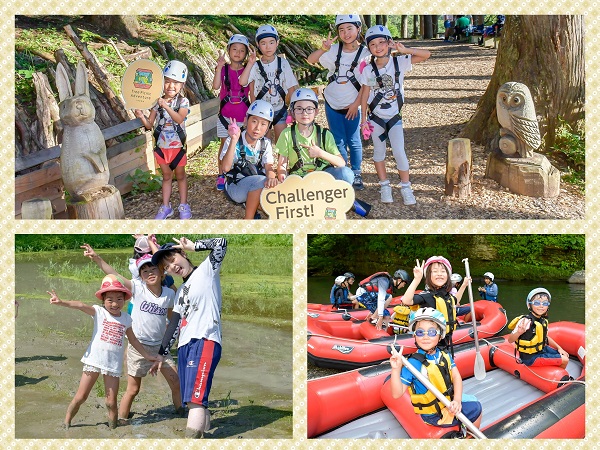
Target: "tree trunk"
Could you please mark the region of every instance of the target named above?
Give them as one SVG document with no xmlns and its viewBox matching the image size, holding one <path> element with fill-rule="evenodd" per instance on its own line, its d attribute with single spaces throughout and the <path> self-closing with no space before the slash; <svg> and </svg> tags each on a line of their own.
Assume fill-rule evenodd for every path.
<svg viewBox="0 0 600 450">
<path fill-rule="evenodd" d="M 413 17 L 413 33 L 412 37 L 413 39 L 417 39 L 419 36 L 419 23 L 420 25 L 419 17 L 421 16 L 415 15 Z"/>
<path fill-rule="evenodd" d="M 371 27 L 372 22 L 371 17 L 371 15 L 363 15 L 363 22 L 365 25 L 367 29 Z"/>
<path fill-rule="evenodd" d="M 106 31 L 119 34 L 124 34 L 131 38 L 138 38 L 140 26 L 136 16 L 118 15 L 91 15 L 89 20 L 95 25 Z"/>
<path fill-rule="evenodd" d="M 54 124 L 60 122 L 59 109 L 55 99 L 47 77 L 44 73 L 38 72 L 33 72 L 33 80 L 36 92 L 36 113 L 39 123 L 40 138 L 43 145 L 47 148 L 54 147 L 57 143 L 54 132 Z"/>
<path fill-rule="evenodd" d="M 423 16 L 424 20 L 423 37 L 425 39 L 432 39 L 433 37 L 433 29 L 432 16 L 430 15 L 425 15 Z"/>
<path fill-rule="evenodd" d="M 507 16 L 500 42 L 493 75 L 485 93 L 480 100 L 474 114 L 461 135 L 481 144 L 489 144 L 498 132 L 499 128 L 496 112 L 496 97 L 499 87 L 506 82 L 511 81 L 520 82 L 528 86 L 532 94 L 536 108 L 536 114 L 540 117 L 539 126 L 543 142 L 539 150 L 548 149 L 554 145 L 559 118 L 563 118 L 566 122 L 576 128 L 578 122 L 584 118 L 585 80 L 584 34 L 584 19 L 582 15 L 567 16 L 563 15 L 546 16 L 542 15 L 520 16 Z"/>
<path fill-rule="evenodd" d="M 407 39 L 408 37 L 408 15 L 402 15 L 401 18 L 401 38 L 403 39 Z"/>
</svg>

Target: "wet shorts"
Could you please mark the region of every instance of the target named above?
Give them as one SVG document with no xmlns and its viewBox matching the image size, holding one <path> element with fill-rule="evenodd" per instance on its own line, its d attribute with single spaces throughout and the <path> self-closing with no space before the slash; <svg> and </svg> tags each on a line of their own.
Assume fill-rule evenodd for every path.
<svg viewBox="0 0 600 450">
<path fill-rule="evenodd" d="M 212 383 L 214 372 L 221 357 L 221 345 L 216 342 L 204 339 L 192 339 L 190 342 L 178 349 L 178 370 L 180 381 L 180 385 L 182 400 L 183 404 L 192 403 L 204 406 L 208 409 L 208 398 Z"/>
<path fill-rule="evenodd" d="M 153 364 L 153 361 L 146 360 L 130 343 L 127 350 L 127 374 L 133 377 L 143 377 L 147 375 L 149 370 Z M 163 358 L 163 367 L 168 366 L 174 369 L 177 368 L 171 355 L 169 354 Z M 157 355 L 161 344 L 153 346 L 142 344 L 142 345 L 147 352 L 152 355 Z"/>
<path fill-rule="evenodd" d="M 475 422 L 482 412 L 482 406 L 480 402 L 476 400 L 474 396 L 463 394 L 461 406 L 461 413 L 472 422 Z M 444 425 L 438 425 L 438 420 L 442 419 L 440 414 L 426 414 L 421 416 L 423 421 L 428 424 L 444 428 L 457 426 L 462 423 L 455 417 L 452 423 Z"/>
<path fill-rule="evenodd" d="M 562 359 L 560 353 L 555 349 L 547 345 L 540 352 L 530 355 L 524 354 L 520 354 L 520 357 L 524 365 L 529 366 L 560 366 L 562 363 Z"/>
<path fill-rule="evenodd" d="M 159 165 L 168 165 L 175 159 L 179 152 L 181 148 L 161 148 L 164 158 L 160 157 L 155 150 L 154 154 L 156 160 Z M 177 167 L 185 166 L 187 163 L 187 153 L 181 159 L 177 165 Z"/>
</svg>

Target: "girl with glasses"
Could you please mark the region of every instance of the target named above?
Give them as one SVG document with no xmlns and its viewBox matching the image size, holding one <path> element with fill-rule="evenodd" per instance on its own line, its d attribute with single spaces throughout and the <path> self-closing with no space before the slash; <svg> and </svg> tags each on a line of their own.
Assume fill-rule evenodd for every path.
<svg viewBox="0 0 600 450">
<path fill-rule="evenodd" d="M 515 354 L 518 349 L 520 360 L 527 366 L 559 366 L 566 369 L 570 356 L 548 335 L 548 312 L 551 302 L 551 294 L 545 288 L 536 288 L 529 292 L 526 302 L 530 314 L 517 316 L 507 327 L 513 331 L 508 337 L 508 341 L 516 344 Z"/>
<path fill-rule="evenodd" d="M 393 398 L 399 399 L 408 389 L 414 410 L 425 423 L 440 427 L 457 427 L 461 424 L 454 416 L 461 411 L 476 427 L 480 426 L 482 414 L 482 407 L 480 402 L 472 395 L 463 394 L 463 385 L 462 378 L 451 355 L 437 347 L 440 341 L 444 339 L 446 332 L 446 321 L 442 313 L 434 308 L 420 308 L 415 312 L 411 313 L 409 323 L 409 332 L 413 332 L 418 351 L 407 358 L 408 362 L 420 372 L 425 370 L 429 379 L 438 390 L 451 402 L 448 408 L 406 368 L 402 363 L 401 357 L 402 351 L 398 351 L 392 344 L 392 355 L 390 359 L 391 370 L 391 388 Z"/>
</svg>

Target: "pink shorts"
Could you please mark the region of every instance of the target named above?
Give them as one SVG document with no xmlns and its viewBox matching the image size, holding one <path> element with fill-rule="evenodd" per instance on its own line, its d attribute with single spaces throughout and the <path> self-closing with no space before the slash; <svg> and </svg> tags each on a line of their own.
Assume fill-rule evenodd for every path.
<svg viewBox="0 0 600 450">
<path fill-rule="evenodd" d="M 182 148 L 160 148 L 165 158 L 163 158 L 155 151 L 154 153 L 156 160 L 159 165 L 169 165 L 176 157 L 181 149 Z M 177 167 L 185 166 L 187 163 L 187 154 L 185 154 L 178 163 Z"/>
</svg>

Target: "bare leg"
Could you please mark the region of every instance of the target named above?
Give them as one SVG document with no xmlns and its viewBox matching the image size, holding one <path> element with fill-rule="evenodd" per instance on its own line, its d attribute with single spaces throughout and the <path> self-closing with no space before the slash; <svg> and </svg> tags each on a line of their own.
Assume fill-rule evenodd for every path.
<svg viewBox="0 0 600 450">
<path fill-rule="evenodd" d="M 108 425 L 110 429 L 116 428 L 117 424 L 118 416 L 117 401 L 117 397 L 119 386 L 119 378 L 107 375 L 104 375 L 105 391 L 105 403 L 108 413 Z"/>
<path fill-rule="evenodd" d="M 132 403 L 139 392 L 141 386 L 142 378 L 129 375 L 127 385 L 126 391 L 122 398 L 119 408 L 119 420 L 128 420 Z"/>
<path fill-rule="evenodd" d="M 66 427 L 69 427 L 73 418 L 77 413 L 80 407 L 87 399 L 95 383 L 99 376 L 99 372 L 83 372 L 81 380 L 77 391 L 74 397 L 68 407 L 64 423 Z"/>
<path fill-rule="evenodd" d="M 171 390 L 172 398 L 174 406 L 176 411 L 180 411 L 182 407 L 179 379 L 177 371 L 172 367 L 171 367 L 166 364 L 162 366 L 161 372 L 165 378 Z"/>
<path fill-rule="evenodd" d="M 406 183 L 408 183 L 410 180 L 409 175 L 409 171 L 404 171 L 398 170 L 399 175 L 401 182 Z"/>
<path fill-rule="evenodd" d="M 220 157 L 226 138 L 220 138 L 220 145 L 219 150 L 217 156 L 217 165 L 218 175 L 222 174 L 223 172 L 221 165 L 222 161 L 221 161 Z"/>
<path fill-rule="evenodd" d="M 198 439 L 203 437 L 204 432 L 210 428 L 210 412 L 204 406 L 192 403 L 188 403 L 189 412 L 186 430 L 186 438 L 191 438 Z"/>
<path fill-rule="evenodd" d="M 258 189 L 248 193 L 246 201 L 245 214 L 245 220 L 253 220 L 257 210 L 260 202 L 260 196 L 263 189 Z"/>
<path fill-rule="evenodd" d="M 180 202 L 182 204 L 187 204 L 187 196 L 188 192 L 187 179 L 187 175 L 185 171 L 185 166 L 179 166 L 175 168 L 175 174 L 177 178 L 178 188 L 179 188 Z"/>
<path fill-rule="evenodd" d="M 173 172 L 168 165 L 164 164 L 160 164 L 160 166 L 163 178 L 162 185 L 162 200 L 164 206 L 168 206 L 170 199 L 172 191 L 172 186 Z"/>
</svg>

